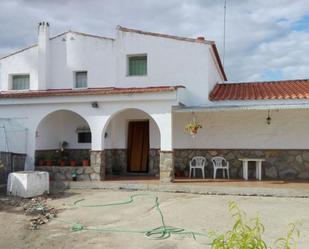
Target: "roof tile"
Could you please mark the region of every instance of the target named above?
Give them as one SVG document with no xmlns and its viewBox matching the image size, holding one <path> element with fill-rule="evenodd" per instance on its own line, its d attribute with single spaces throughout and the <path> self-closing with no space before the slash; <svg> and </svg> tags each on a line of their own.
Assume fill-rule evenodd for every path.
<svg viewBox="0 0 309 249">
<path fill-rule="evenodd" d="M 169 92 L 177 90 L 179 88 L 184 88 L 184 86 L 177 85 L 179 86 L 165 86 L 143 87 L 138 87 L 120 88 L 112 87 L 98 88 L 76 89 L 60 89 L 38 90 L 16 91 L 0 91 L 0 98 L 28 98 L 43 97 L 66 96 L 78 96 L 101 95 L 123 94 L 146 93 L 150 93 Z"/>
<path fill-rule="evenodd" d="M 236 100 L 262 100 L 285 99 L 309 99 L 309 79 L 303 79 L 301 80 L 285 80 L 279 81 L 257 82 L 231 83 L 217 84 L 214 88 L 210 94 L 210 101 Z"/>
</svg>

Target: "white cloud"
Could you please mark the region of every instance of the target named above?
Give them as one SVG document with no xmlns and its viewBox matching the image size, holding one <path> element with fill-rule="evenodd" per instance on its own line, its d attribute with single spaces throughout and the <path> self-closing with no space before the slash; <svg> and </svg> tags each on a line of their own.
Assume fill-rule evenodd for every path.
<svg viewBox="0 0 309 249">
<path fill-rule="evenodd" d="M 0 56 L 36 42 L 36 26 L 39 21 L 46 20 L 50 22 L 53 35 L 69 29 L 113 37 L 116 24 L 151 31 L 168 33 L 185 36 L 194 37 L 203 35 L 208 39 L 215 40 L 222 54 L 223 20 L 223 6 L 224 0 L 167 0 L 163 1 L 151 0 L 64 0 L 43 1 L 39 0 L 0 0 Z M 259 0 L 227 0 L 227 21 L 225 66 L 230 81 L 264 80 L 271 78 L 267 72 L 272 71 L 276 72 L 283 78 L 309 78 L 308 61 L 308 31 L 292 31 L 293 24 L 309 13 L 309 7 L 308 0 L 300 0 L 296 1 L 282 0 L 263 1 Z"/>
</svg>

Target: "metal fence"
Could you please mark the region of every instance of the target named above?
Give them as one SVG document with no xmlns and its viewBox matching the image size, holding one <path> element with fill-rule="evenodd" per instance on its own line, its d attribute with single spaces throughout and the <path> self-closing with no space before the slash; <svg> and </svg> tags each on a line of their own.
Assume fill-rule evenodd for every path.
<svg viewBox="0 0 309 249">
<path fill-rule="evenodd" d="M 9 173 L 17 171 L 23 171 L 24 169 L 25 162 L 26 158 L 26 154 L 22 154 L 7 152 L 0 152 L 0 185 L 4 185 L 7 184 L 7 180 Z"/>
</svg>

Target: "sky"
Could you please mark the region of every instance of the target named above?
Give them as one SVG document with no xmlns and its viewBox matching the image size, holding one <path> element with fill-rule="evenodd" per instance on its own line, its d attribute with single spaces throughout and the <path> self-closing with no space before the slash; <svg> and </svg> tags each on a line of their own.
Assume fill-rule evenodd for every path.
<svg viewBox="0 0 309 249">
<path fill-rule="evenodd" d="M 0 0 L 0 57 L 37 42 L 37 26 L 40 21 L 49 21 L 52 36 L 70 30 L 77 31 L 111 37 L 115 37 L 115 26 L 120 25 L 127 27 L 188 37 L 205 36 L 207 40 L 215 40 L 221 56 L 223 56 L 223 40 L 224 0 L 48 0 Z M 224 66 L 229 82 L 238 82 L 309 78 L 309 0 L 227 0 L 226 17 L 226 39 Z"/>
</svg>

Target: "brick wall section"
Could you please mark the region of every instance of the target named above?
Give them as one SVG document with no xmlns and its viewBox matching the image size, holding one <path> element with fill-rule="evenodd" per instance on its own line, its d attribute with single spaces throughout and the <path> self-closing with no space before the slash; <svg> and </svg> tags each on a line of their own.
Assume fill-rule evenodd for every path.
<svg viewBox="0 0 309 249">
<path fill-rule="evenodd" d="M 189 161 L 195 156 L 204 156 L 207 158 L 208 164 L 206 168 L 206 177 L 212 177 L 213 168 L 210 159 L 215 156 L 223 156 L 230 162 L 230 174 L 231 178 L 242 178 L 242 163 L 238 159 L 243 157 L 260 158 L 265 158 L 267 162 L 263 162 L 263 179 L 283 179 L 290 180 L 294 179 L 309 180 L 309 150 L 279 150 L 271 149 L 267 150 L 253 149 L 174 149 L 175 157 L 175 170 L 184 171 L 189 171 Z M 255 167 L 249 167 L 249 177 L 255 177 Z"/>
</svg>

